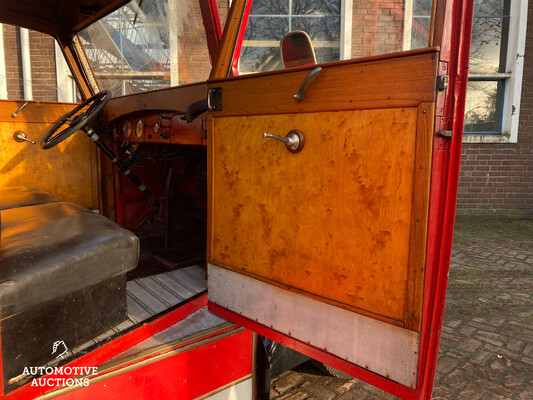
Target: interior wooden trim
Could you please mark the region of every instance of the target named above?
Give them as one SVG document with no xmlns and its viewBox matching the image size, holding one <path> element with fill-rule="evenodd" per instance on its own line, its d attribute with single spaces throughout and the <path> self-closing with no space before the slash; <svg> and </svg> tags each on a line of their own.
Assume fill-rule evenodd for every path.
<svg viewBox="0 0 533 400">
<path fill-rule="evenodd" d="M 409 256 L 409 267 L 407 285 L 407 298 L 405 320 L 405 327 L 415 331 L 421 330 L 422 307 L 424 283 L 428 220 L 429 216 L 429 197 L 431 173 L 431 161 L 433 143 L 435 103 L 422 103 L 418 108 L 415 156 L 415 165 L 413 166 L 414 180 L 413 186 L 412 217 L 410 233 Z"/>
<path fill-rule="evenodd" d="M 430 47 L 435 45 L 435 36 L 436 26 L 438 26 L 436 19 L 437 13 L 437 4 L 438 0 L 433 0 L 432 2 L 432 6 L 431 17 L 429 35 L 428 46 L 431 46 Z"/>
<path fill-rule="evenodd" d="M 214 165 L 214 147 L 213 143 L 214 125 L 214 118 L 212 115 L 208 115 L 207 122 L 207 188 L 208 186 L 207 194 L 207 231 L 206 260 L 212 260 L 212 255 L 214 232 Z"/>
<path fill-rule="evenodd" d="M 193 84 L 173 87 L 165 89 L 148 92 L 144 92 L 130 95 L 113 98 L 109 102 L 104 108 L 103 113 L 104 122 L 108 123 L 125 115 L 137 112 L 151 110 L 162 110 L 180 112 L 185 113 L 189 105 L 198 101 L 205 99 L 207 94 L 207 85 L 202 82 Z"/>
<path fill-rule="evenodd" d="M 72 36 L 71 42 L 68 42 L 63 48 L 67 57 L 67 61 L 81 90 L 85 98 L 89 98 L 93 94 L 97 93 L 100 91 L 97 83 L 86 57 L 82 47 L 78 40 L 77 36 Z"/>
<path fill-rule="evenodd" d="M 114 11 L 123 5 L 129 2 L 131 0 L 109 0 L 107 5 L 102 7 L 95 13 L 89 17 L 87 17 L 72 27 L 71 32 L 74 33 L 79 31 L 90 25 L 101 18 L 110 13 Z"/>
<path fill-rule="evenodd" d="M 301 83 L 314 67 L 309 67 L 251 75 L 243 77 L 234 77 L 223 80 L 209 82 L 209 88 L 222 88 L 222 110 L 213 113 L 216 116 L 255 115 L 328 111 L 337 111 L 359 109 L 405 107 L 416 107 L 423 102 L 431 102 L 435 100 L 435 92 L 438 61 L 438 51 L 425 51 L 407 52 L 395 57 L 391 56 L 375 58 L 370 60 L 351 60 L 331 64 L 312 78 L 305 88 L 303 100 L 299 102 L 294 100 L 293 96 L 299 89 Z M 422 80 L 421 77 L 432 77 Z M 314 84 L 317 80 L 321 85 Z"/>
<path fill-rule="evenodd" d="M 239 34 L 245 8 L 248 0 L 233 0 L 223 31 L 223 33 L 217 56 L 213 63 L 209 79 L 223 78 L 227 76 L 231 68 L 236 41 Z"/>
<path fill-rule="evenodd" d="M 0 7 L 2 7 L 0 14 L 0 22 L 3 23 L 26 28 L 45 33 L 54 36 L 58 35 L 62 33 L 59 26 L 53 22 L 53 14 L 50 13 L 48 9 L 39 9 L 45 17 L 36 17 L 36 15 L 28 12 L 24 14 L 17 10 L 13 10 L 6 7 L 3 3 L 8 3 L 8 1 L 0 3 Z M 11 1 L 11 7 L 20 7 L 19 2 L 17 1 Z"/>
</svg>

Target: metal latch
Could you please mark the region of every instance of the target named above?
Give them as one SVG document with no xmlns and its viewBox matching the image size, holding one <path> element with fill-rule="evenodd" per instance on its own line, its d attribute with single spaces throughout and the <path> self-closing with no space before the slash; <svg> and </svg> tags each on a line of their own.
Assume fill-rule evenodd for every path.
<svg viewBox="0 0 533 400">
<path fill-rule="evenodd" d="M 208 88 L 207 99 L 208 105 L 208 109 L 211 111 L 221 111 L 222 109 L 222 88 L 218 87 L 216 88 Z"/>
<path fill-rule="evenodd" d="M 452 137 L 453 132 L 451 130 L 443 129 L 438 131 L 437 130 L 437 134 L 443 137 L 450 138 Z"/>
<path fill-rule="evenodd" d="M 438 75 L 437 78 L 437 90 L 442 91 L 447 89 L 449 85 L 449 77 L 446 75 Z"/>
</svg>

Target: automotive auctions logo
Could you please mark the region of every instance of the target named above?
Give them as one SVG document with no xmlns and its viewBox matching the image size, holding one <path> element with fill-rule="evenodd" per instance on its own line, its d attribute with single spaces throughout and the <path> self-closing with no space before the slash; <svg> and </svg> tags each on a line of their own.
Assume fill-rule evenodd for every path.
<svg viewBox="0 0 533 400">
<path fill-rule="evenodd" d="M 89 377 L 98 374 L 98 367 L 25 367 L 23 373 L 29 375 L 47 375 L 44 377 L 33 379 L 31 386 L 39 386 L 43 387 L 46 386 L 53 387 L 60 386 L 64 387 L 85 386 L 89 386 Z M 76 377 L 74 378 L 70 378 L 71 375 Z M 79 377 L 81 375 L 84 377 Z"/>
<path fill-rule="evenodd" d="M 56 357 L 57 358 L 62 358 L 64 357 L 62 356 L 68 352 L 68 349 L 64 341 L 57 341 L 53 343 L 52 355 L 58 351 L 58 347 L 60 349 L 64 349 L 63 352 L 59 353 Z"/>
<path fill-rule="evenodd" d="M 76 366 L 72 367 L 68 366 L 62 367 L 47 367 L 42 366 L 38 367 L 25 367 L 23 373 L 26 376 L 42 376 L 32 380 L 31 386 L 67 387 L 84 386 L 90 386 L 89 377 L 94 376 L 98 374 L 98 367 L 88 367 Z M 52 350 L 52 355 L 57 354 L 56 359 L 60 358 L 63 359 L 65 354 L 69 351 L 64 341 L 55 341 Z"/>
</svg>

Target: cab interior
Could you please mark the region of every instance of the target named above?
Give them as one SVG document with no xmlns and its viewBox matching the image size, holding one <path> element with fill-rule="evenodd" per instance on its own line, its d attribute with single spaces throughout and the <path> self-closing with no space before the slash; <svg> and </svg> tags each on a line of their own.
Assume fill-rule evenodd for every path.
<svg viewBox="0 0 533 400">
<path fill-rule="evenodd" d="M 276 53 L 254 48 L 254 38 L 245 38 L 241 71 L 233 54 L 216 53 L 224 39 L 221 28 L 224 22 L 217 13 L 215 2 L 200 0 L 174 14 L 168 11 L 175 2 L 144 1 L 127 3 L 123 0 L 28 1 L 19 7 L 1 0 L 3 22 L 48 33 L 56 38 L 74 77 L 80 101 L 108 89 L 111 98 L 96 112 L 92 102 L 72 116 L 71 112 L 78 104 L 41 101 L 0 100 L 4 149 L 0 202 L 2 232 L 0 239 L 0 299 L 3 376 L 5 390 L 10 391 L 31 380 L 31 376 L 19 373 L 24 365 L 54 365 L 76 357 L 203 293 L 207 289 L 206 258 L 208 195 L 207 110 L 216 108 L 208 96 L 207 79 L 248 72 L 313 65 L 329 52 L 340 58 L 337 50 L 322 47 L 303 51 L 302 64 L 294 57 L 287 63 Z M 15 132 L 23 132 L 28 140 L 38 142 L 53 127 L 60 124 L 51 137 L 74 127 L 89 114 L 93 114 L 80 131 L 71 132 L 48 149 L 42 149 L 26 140 L 16 141 Z M 61 359 L 50 357 L 50 350 L 60 338 L 70 346 Z M 144 23 L 146 39 L 154 46 L 142 52 L 135 36 Z M 152 24 L 163 15 L 167 37 L 159 36 Z M 227 18 L 233 17 L 246 2 L 236 1 Z M 178 60 L 177 64 L 159 59 L 160 51 Z M 301 46 L 303 33 L 298 33 L 297 44 L 289 47 L 293 54 Z M 363 54 L 390 53 L 392 47 Z M 259 54 L 255 65 L 250 61 L 255 53 Z M 193 38 L 190 43 L 182 47 L 185 38 Z M 220 62 L 224 56 L 232 65 Z M 49 334 L 40 335 L 45 326 Z"/>
<path fill-rule="evenodd" d="M 9 392 L 30 381 L 33 376 L 23 373 L 25 367 L 58 365 L 83 354 L 205 293 L 207 286 L 205 269 L 207 180 L 206 140 L 205 111 L 206 84 L 197 82 L 207 79 L 210 70 L 209 51 L 200 2 L 194 2 L 188 11 L 168 12 L 168 2 L 150 1 L 140 4 L 121 1 L 60 3 L 56 2 L 30 2 L 18 9 L 2 1 L 4 20 L 55 36 L 74 72 L 78 103 L 1 100 L 2 118 L 2 180 L 0 192 L 0 299 L 3 380 L 4 392 Z M 167 18 L 154 28 L 151 24 L 157 17 L 178 15 L 185 31 L 179 35 L 198 36 L 194 60 L 179 67 L 180 86 L 170 87 L 168 76 L 162 76 L 158 49 L 136 50 L 163 30 L 168 36 Z M 98 62 L 100 68 L 98 82 L 86 78 L 91 72 L 87 64 Z M 107 87 L 106 95 L 86 104 L 81 100 L 101 91 Z M 99 54 L 94 54 L 95 43 L 101 46 Z M 14 136 L 17 132 L 25 138 L 19 141 Z M 116 67 L 125 62 L 128 70 Z M 80 44 L 79 53 L 71 49 Z M 146 36 L 135 40 L 134 34 Z M 119 51 L 117 42 L 125 44 Z"/>
</svg>

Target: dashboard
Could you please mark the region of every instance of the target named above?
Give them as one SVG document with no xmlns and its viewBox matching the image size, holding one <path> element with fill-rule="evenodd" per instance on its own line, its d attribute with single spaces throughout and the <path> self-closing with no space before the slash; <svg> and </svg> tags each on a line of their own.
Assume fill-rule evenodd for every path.
<svg viewBox="0 0 533 400">
<path fill-rule="evenodd" d="M 206 128 L 204 120 L 200 119 L 196 119 L 190 123 L 182 119 L 183 113 L 162 112 L 152 111 L 145 111 L 122 117 L 116 122 L 113 130 L 116 140 L 121 141 L 126 141 L 134 143 L 161 143 L 187 145 L 206 145 Z"/>
</svg>

